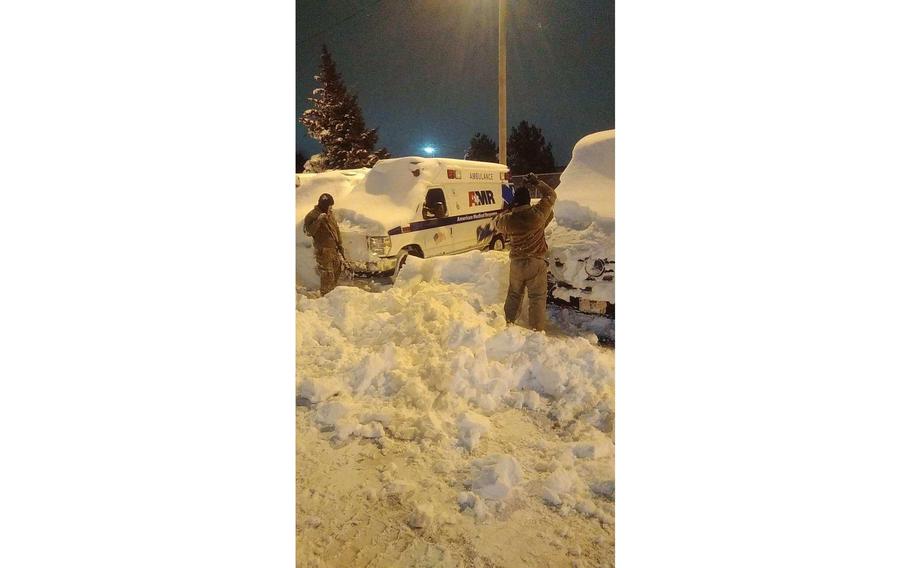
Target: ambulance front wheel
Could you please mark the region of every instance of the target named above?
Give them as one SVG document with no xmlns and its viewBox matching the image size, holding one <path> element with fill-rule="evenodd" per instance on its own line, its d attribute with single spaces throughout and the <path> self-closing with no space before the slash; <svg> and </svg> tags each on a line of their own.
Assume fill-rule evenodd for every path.
<svg viewBox="0 0 910 568">
<path fill-rule="evenodd" d="M 505 249 L 505 244 L 503 236 L 499 235 L 495 235 L 491 241 L 490 246 L 490 250 L 501 251 Z"/>
</svg>

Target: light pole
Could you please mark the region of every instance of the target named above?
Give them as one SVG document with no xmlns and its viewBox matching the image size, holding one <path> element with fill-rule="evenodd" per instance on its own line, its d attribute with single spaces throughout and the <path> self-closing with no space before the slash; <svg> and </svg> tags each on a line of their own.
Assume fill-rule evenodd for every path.
<svg viewBox="0 0 910 568">
<path fill-rule="evenodd" d="M 499 113 L 498 122 L 499 146 L 499 162 L 506 165 L 507 150 L 506 146 L 507 142 L 506 133 L 506 32 L 505 28 L 506 14 L 506 0 L 499 0 L 498 69 L 498 83 L 499 87 L 498 92 Z"/>
</svg>

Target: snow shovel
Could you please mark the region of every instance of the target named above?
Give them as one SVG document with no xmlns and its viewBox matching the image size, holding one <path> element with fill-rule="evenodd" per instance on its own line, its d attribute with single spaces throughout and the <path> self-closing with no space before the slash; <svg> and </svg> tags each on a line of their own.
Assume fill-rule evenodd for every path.
<svg viewBox="0 0 910 568">
<path fill-rule="evenodd" d="M 354 271 L 352 266 L 341 251 L 338 251 L 342 261 L 342 267 L 341 276 L 348 280 L 352 280 L 354 277 Z"/>
</svg>

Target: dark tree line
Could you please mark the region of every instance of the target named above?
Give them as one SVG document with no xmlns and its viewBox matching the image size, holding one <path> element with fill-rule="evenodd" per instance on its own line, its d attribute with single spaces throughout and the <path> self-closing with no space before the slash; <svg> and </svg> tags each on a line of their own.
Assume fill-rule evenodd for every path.
<svg viewBox="0 0 910 568">
<path fill-rule="evenodd" d="M 552 152 L 552 144 L 547 142 L 540 128 L 523 120 L 516 127 L 512 127 L 507 144 L 507 162 L 512 174 L 517 175 L 523 175 L 531 172 L 540 173 L 553 172 L 556 168 Z M 477 132 L 471 140 L 464 159 L 498 163 L 499 148 L 488 135 Z"/>
<path fill-rule="evenodd" d="M 487 135 L 477 132 L 470 141 L 468 150 L 465 156 L 466 160 L 482 161 L 495 163 L 498 162 L 498 154 L 499 150 L 497 145 Z"/>
</svg>

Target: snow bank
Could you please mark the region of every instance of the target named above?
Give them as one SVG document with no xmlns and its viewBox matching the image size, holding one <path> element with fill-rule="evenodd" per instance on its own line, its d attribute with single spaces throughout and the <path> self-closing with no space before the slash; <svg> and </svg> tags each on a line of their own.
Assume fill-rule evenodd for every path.
<svg viewBox="0 0 910 568">
<path fill-rule="evenodd" d="M 380 294 L 342 286 L 320 299 L 301 299 L 297 318 L 298 340 L 305 361 L 298 372 L 298 396 L 320 403 L 334 392 L 338 397 L 400 400 L 421 408 L 430 408 L 442 394 L 448 397 L 447 409 L 460 413 L 470 409 L 488 413 L 514 404 L 514 392 L 534 391 L 538 397 L 527 396 L 528 406 L 540 405 L 539 394 L 550 398 L 549 410 L 560 420 L 568 420 L 589 409 L 612 390 L 611 360 L 604 352 L 583 338 L 554 338 L 516 326 L 506 326 L 501 305 L 507 286 L 508 254 L 472 252 L 463 255 L 409 260 L 394 286 Z M 477 427 L 467 427 L 472 420 L 454 412 L 431 412 L 438 420 L 400 413 L 392 428 L 410 428 L 428 435 L 455 435 L 457 415 L 469 431 L 460 438 L 472 450 Z"/>
<path fill-rule="evenodd" d="M 592 264 L 599 259 L 615 259 L 614 203 L 615 197 L 615 131 L 611 130 L 588 135 L 581 139 L 574 148 L 572 159 L 561 177 L 557 192 L 558 197 L 554 212 L 555 220 L 547 229 L 547 239 L 550 246 L 551 271 L 557 280 L 573 286 L 576 290 L 556 289 L 557 297 L 566 300 L 571 296 L 614 302 L 614 283 L 612 277 L 608 280 Z M 590 286 L 590 291 L 578 292 Z"/>
<path fill-rule="evenodd" d="M 344 230 L 377 231 L 381 229 L 376 223 L 350 210 L 339 208 L 339 204 L 354 200 L 348 196 L 360 185 L 369 169 L 364 168 L 352 170 L 341 170 L 318 173 L 310 173 L 296 174 L 296 275 L 297 285 L 313 290 L 318 290 L 320 285 L 311 238 L 304 233 L 303 220 L 316 204 L 321 193 L 330 193 L 335 201 L 335 213 L 340 225 Z"/>
<path fill-rule="evenodd" d="M 600 463 L 612 457 L 613 354 L 584 338 L 553 336 L 506 324 L 501 307 L 506 290 L 509 259 L 506 252 L 472 252 L 461 255 L 409 260 L 395 284 L 379 294 L 343 286 L 320 298 L 301 298 L 298 303 L 297 324 L 298 359 L 297 395 L 315 407 L 315 423 L 338 444 L 356 438 L 397 441 L 475 457 L 466 483 L 470 491 L 458 498 L 480 521 L 490 513 L 483 501 L 509 500 L 515 489 L 526 484 L 523 469 L 515 457 L 503 454 L 487 455 L 487 439 L 497 433 L 496 415 L 517 408 L 544 413 L 555 425 L 572 426 L 564 444 L 546 451 L 559 452 L 558 467 Z M 567 493 L 557 479 L 547 493 L 569 501 L 587 498 L 585 483 Z M 415 526 L 429 521 L 425 512 L 414 514 Z"/>
<path fill-rule="evenodd" d="M 339 170 L 320 173 L 310 173 L 296 174 L 296 241 L 298 246 L 311 243 L 311 238 L 304 234 L 302 223 L 304 218 L 315 206 L 321 193 L 330 193 L 335 201 L 335 213 L 340 225 L 346 221 L 351 226 L 356 226 L 360 224 L 371 224 L 370 219 L 363 219 L 356 215 L 349 215 L 342 204 L 355 201 L 351 194 L 356 188 L 361 186 L 365 176 L 370 170 L 366 168 L 351 170 Z"/>
<path fill-rule="evenodd" d="M 608 219 L 615 219 L 615 129 L 587 135 L 577 142 L 573 150 L 571 161 L 560 177 L 555 215 L 557 220 L 568 226 L 582 224 L 585 220 L 592 221 L 597 218 Z"/>
<path fill-rule="evenodd" d="M 340 287 L 321 299 L 301 299 L 297 316 L 298 340 L 305 358 L 298 377 L 298 395 L 319 402 L 333 389 L 348 397 L 406 398 L 410 401 L 429 406 L 440 393 L 452 396 L 461 412 L 471 407 L 487 413 L 511 403 L 513 391 L 532 391 L 552 398 L 553 411 L 568 420 L 607 394 L 612 384 L 611 362 L 604 352 L 583 338 L 553 338 L 516 326 L 506 326 L 501 305 L 507 286 L 508 254 L 474 251 L 459 256 L 409 260 L 393 287 L 382 293 L 372 293 L 350 287 Z M 454 424 L 454 414 L 448 420 Z"/>
</svg>

